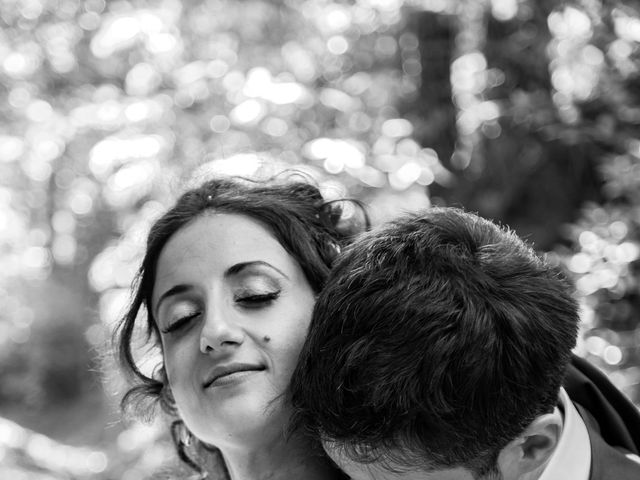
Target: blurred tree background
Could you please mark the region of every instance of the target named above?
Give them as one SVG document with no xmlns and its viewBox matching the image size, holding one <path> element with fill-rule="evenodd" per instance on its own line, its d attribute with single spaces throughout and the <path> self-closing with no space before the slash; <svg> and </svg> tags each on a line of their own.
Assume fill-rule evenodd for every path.
<svg viewBox="0 0 640 480">
<path fill-rule="evenodd" d="M 583 308 L 583 334 L 577 351 L 603 369 L 637 405 L 640 399 L 640 4 L 631 0 L 354 0 L 350 1 L 294 0 L 1 0 L 0 5 L 0 467 L 2 478 L 150 478 L 163 471 L 169 476 L 175 462 L 162 425 L 121 424 L 117 407 L 121 379 L 99 359 L 110 329 L 125 305 L 148 225 L 189 182 L 215 172 L 250 174 L 291 165 L 314 175 L 329 196 L 348 192 L 369 203 L 375 221 L 429 204 L 460 205 L 511 226 L 574 275 Z"/>
</svg>

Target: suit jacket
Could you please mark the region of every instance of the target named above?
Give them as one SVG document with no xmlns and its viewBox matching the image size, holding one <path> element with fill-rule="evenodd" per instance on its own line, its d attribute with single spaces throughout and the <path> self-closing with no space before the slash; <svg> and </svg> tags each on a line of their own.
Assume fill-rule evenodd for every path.
<svg viewBox="0 0 640 480">
<path fill-rule="evenodd" d="M 583 420 L 587 428 L 591 445 L 591 463 L 589 480 L 640 480 L 640 458 L 636 457 L 636 461 L 629 457 L 632 453 L 621 448 L 617 448 L 606 443 L 600 433 L 599 425 L 591 415 L 580 404 L 575 404 L 577 409 Z"/>
<path fill-rule="evenodd" d="M 563 385 L 572 401 L 578 404 L 591 415 L 599 428 L 599 436 L 609 445 L 622 448 L 632 453 L 640 454 L 640 412 L 623 393 L 618 390 L 602 372 L 582 358 L 573 356 Z"/>
<path fill-rule="evenodd" d="M 627 456 L 629 454 L 639 455 L 640 451 L 640 412 L 623 393 L 618 390 L 602 372 L 582 358 L 573 355 L 563 386 L 576 406 L 587 428 L 591 445 L 591 467 L 589 480 L 640 480 L 640 464 Z"/>
</svg>

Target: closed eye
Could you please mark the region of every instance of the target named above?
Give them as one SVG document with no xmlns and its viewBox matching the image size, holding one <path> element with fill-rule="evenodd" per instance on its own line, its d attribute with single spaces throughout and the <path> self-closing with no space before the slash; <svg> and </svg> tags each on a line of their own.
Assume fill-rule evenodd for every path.
<svg viewBox="0 0 640 480">
<path fill-rule="evenodd" d="M 264 293 L 266 294 L 245 295 L 239 296 L 235 298 L 235 301 L 241 305 L 246 308 L 259 308 L 265 305 L 270 303 L 279 297 L 281 291 L 273 291 L 275 292 Z"/>
<path fill-rule="evenodd" d="M 170 325 L 163 329 L 160 331 L 165 334 L 173 332 L 178 330 L 189 323 L 192 320 L 199 316 L 201 312 L 198 311 L 193 313 L 183 316 L 179 318 Z"/>
</svg>

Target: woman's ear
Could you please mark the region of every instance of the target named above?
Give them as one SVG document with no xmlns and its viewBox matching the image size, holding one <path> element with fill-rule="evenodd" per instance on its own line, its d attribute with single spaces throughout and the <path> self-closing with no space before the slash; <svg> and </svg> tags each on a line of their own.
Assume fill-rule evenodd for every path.
<svg viewBox="0 0 640 480">
<path fill-rule="evenodd" d="M 563 427 L 563 417 L 559 409 L 555 408 L 553 412 L 536 417 L 519 436 L 502 449 L 498 457 L 498 466 L 504 480 L 535 480 L 541 475 L 557 446 L 561 436 Z"/>
</svg>

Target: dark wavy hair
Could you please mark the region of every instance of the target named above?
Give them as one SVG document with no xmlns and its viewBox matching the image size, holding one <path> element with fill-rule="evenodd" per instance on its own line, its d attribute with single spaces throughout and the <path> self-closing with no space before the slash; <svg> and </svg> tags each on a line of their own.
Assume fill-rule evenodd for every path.
<svg viewBox="0 0 640 480">
<path fill-rule="evenodd" d="M 159 256 L 169 239 L 183 227 L 208 212 L 244 215 L 265 225 L 290 255 L 297 261 L 314 292 L 319 293 L 324 284 L 336 255 L 359 230 L 368 228 L 369 220 L 361 204 L 355 200 L 337 200 L 326 202 L 317 187 L 309 182 L 281 177 L 262 182 L 238 178 L 212 179 L 184 193 L 166 213 L 154 223 L 148 235 L 145 254 L 133 285 L 133 293 L 131 303 L 114 332 L 114 340 L 120 365 L 134 384 L 122 398 L 121 406 L 125 412 L 133 408 L 139 415 L 159 403 L 162 409 L 175 419 L 171 427 L 171 434 L 180 458 L 204 477 L 206 469 L 200 461 L 206 450 L 215 454 L 218 450 L 197 440 L 178 417 L 175 401 L 172 397 L 163 363 L 159 364 L 151 377 L 142 372 L 133 354 L 139 346 L 134 344 L 139 323 L 143 323 L 146 345 L 161 349 L 159 330 L 152 313 L 151 302 Z M 353 218 L 361 218 L 364 223 L 345 220 L 345 202 L 356 207 L 357 213 Z M 146 320 L 142 319 L 141 311 L 146 312 Z"/>
<path fill-rule="evenodd" d="M 312 435 L 337 447 L 339 451 L 358 463 L 380 462 L 381 467 L 433 470 L 464 466 L 479 477 L 496 472 L 497 454 L 536 417 L 553 409 L 576 340 L 579 318 L 572 285 L 558 269 L 542 260 L 516 234 L 481 217 L 452 208 L 434 208 L 408 216 L 362 236 L 341 254 L 314 307 L 312 320 L 290 388 L 294 425 L 304 425 Z"/>
</svg>

